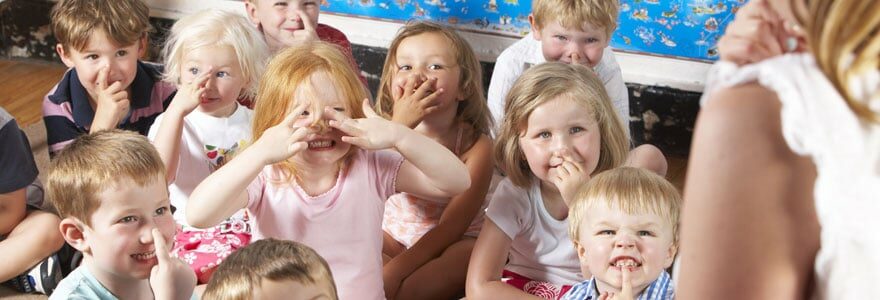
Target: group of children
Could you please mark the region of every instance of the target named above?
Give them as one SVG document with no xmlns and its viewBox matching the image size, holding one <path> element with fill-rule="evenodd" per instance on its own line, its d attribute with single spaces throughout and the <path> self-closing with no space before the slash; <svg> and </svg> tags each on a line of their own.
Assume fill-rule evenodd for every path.
<svg viewBox="0 0 880 300">
<path fill-rule="evenodd" d="M 450 28 L 427 22 L 406 23 L 390 45 L 376 99 L 372 101 L 344 34 L 318 21 L 320 2 L 311 0 L 245 1 L 246 17 L 234 12 L 202 11 L 176 21 L 164 46 L 164 66 L 139 61 L 147 46 L 148 8 L 138 0 L 111 1 L 61 0 L 51 12 L 58 54 L 70 69 L 42 103 L 52 158 L 45 195 L 58 215 L 40 211 L 38 201 L 24 208 L 27 187 L 37 175 L 25 138 L 8 115 L 0 111 L 0 166 L 17 170 L 3 173 L 1 203 L 16 203 L 19 207 L 1 207 L 0 249 L 29 249 L 0 271 L 0 281 L 16 282 L 16 288 L 29 291 L 35 287 L 57 299 L 181 299 L 202 297 L 208 299 L 292 298 L 297 299 L 450 299 L 463 296 L 476 299 L 672 299 L 674 295 L 669 269 L 677 255 L 681 196 L 665 178 L 665 158 L 655 146 L 632 147 L 627 130 L 628 100 L 621 74 L 608 44 L 617 22 L 618 1 L 534 0 L 529 18 L 533 33 L 499 55 L 486 100 L 483 94 L 480 64 L 469 44 Z M 42 265 L 65 243 L 82 255 L 81 263 L 55 287 L 60 271 Z"/>
</svg>

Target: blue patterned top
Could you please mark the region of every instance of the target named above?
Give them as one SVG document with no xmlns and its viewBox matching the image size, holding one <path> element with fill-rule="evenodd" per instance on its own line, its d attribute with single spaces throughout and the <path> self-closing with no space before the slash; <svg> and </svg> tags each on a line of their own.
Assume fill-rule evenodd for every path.
<svg viewBox="0 0 880 300">
<path fill-rule="evenodd" d="M 663 271 L 658 278 L 653 282 L 640 294 L 635 298 L 638 300 L 667 300 L 674 299 L 673 283 L 670 276 L 667 272 Z M 564 300 L 598 300 L 600 295 L 596 287 L 595 280 L 595 276 L 589 280 L 584 281 L 572 287 L 561 299 Z"/>
</svg>

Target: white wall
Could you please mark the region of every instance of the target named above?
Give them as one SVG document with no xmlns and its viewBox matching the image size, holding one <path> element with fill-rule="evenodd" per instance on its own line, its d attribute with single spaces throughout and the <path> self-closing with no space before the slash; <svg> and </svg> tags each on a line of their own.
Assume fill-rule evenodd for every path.
<svg viewBox="0 0 880 300">
<path fill-rule="evenodd" d="M 653 86 L 665 86 L 690 91 L 702 91 L 707 71 L 711 65 L 703 62 L 616 51 L 615 52 L 623 73 L 624 81 Z M 320 16 L 320 22 L 333 26 L 345 33 L 353 44 L 377 47 L 387 47 L 402 24 L 400 23 L 336 15 L 323 12 Z M 231 0 L 144 0 L 150 7 L 152 16 L 163 18 L 176 19 L 186 14 L 203 9 L 225 9 L 245 13 L 243 2 Z M 459 33 L 467 39 L 480 59 L 484 61 L 494 61 L 499 54 L 517 39 L 486 34 L 463 31 Z"/>
</svg>

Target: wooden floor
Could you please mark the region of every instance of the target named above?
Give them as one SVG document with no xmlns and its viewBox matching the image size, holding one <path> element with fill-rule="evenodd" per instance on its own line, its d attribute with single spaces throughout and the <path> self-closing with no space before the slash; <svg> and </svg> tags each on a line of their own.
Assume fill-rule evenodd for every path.
<svg viewBox="0 0 880 300">
<path fill-rule="evenodd" d="M 42 120 L 41 105 L 43 98 L 48 92 L 60 79 L 66 70 L 65 65 L 39 62 L 6 60 L 0 60 L 0 105 L 15 117 L 21 127 L 36 123 Z"/>
</svg>

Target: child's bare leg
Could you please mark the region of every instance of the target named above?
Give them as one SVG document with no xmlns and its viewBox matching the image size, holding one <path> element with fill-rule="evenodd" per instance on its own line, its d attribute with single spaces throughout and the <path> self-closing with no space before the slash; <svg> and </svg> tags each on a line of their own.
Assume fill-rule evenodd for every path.
<svg viewBox="0 0 880 300">
<path fill-rule="evenodd" d="M 466 237 L 447 248 L 440 257 L 430 261 L 418 269 L 403 281 L 397 295 L 397 299 L 440 299 L 447 300 L 461 295 L 464 290 L 468 264 L 475 242 L 475 238 Z"/>
<path fill-rule="evenodd" d="M 383 231 L 383 246 L 382 250 L 383 258 L 383 264 L 389 261 L 406 250 L 406 248 L 386 232 Z"/>
<path fill-rule="evenodd" d="M 64 242 L 59 230 L 60 218 L 50 213 L 39 211 L 28 211 L 25 217 L 9 234 L 0 244 L 0 253 L 4 253 L 2 268 L 0 268 L 0 282 L 8 280 L 27 271 L 41 261 L 60 249 Z"/>
<path fill-rule="evenodd" d="M 635 148 L 630 151 L 625 165 L 635 167 L 646 169 L 652 171 L 661 176 L 665 176 L 668 168 L 666 158 L 660 150 L 660 149 L 655 146 L 648 144 L 644 144 Z"/>
</svg>

